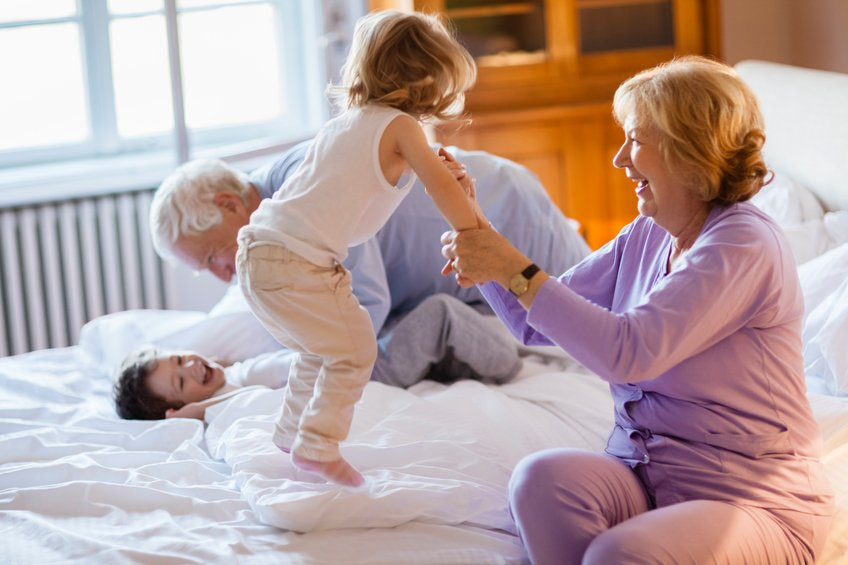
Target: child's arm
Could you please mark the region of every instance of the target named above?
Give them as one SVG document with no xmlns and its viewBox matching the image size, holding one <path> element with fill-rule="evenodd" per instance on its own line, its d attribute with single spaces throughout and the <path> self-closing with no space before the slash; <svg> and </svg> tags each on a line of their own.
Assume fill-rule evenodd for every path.
<svg viewBox="0 0 848 565">
<path fill-rule="evenodd" d="M 383 141 L 396 146 L 400 155 L 409 165 L 420 179 L 439 210 L 454 230 L 459 231 L 478 227 L 479 219 L 471 200 L 465 193 L 461 186 L 430 146 L 420 125 L 411 117 L 403 116 L 392 121 L 383 133 Z"/>
<path fill-rule="evenodd" d="M 205 413 L 206 409 L 221 402 L 230 398 L 244 389 L 241 387 L 231 391 L 199 401 L 187 404 L 178 409 L 168 409 L 165 414 L 166 419 L 173 418 L 187 418 L 205 420 Z"/>
<path fill-rule="evenodd" d="M 467 175 L 464 164 L 457 161 L 453 155 L 444 148 L 440 147 L 437 152 L 440 158 L 453 175 L 455 179 L 459 182 L 463 190 L 468 196 L 473 207 L 478 220 L 478 227 L 485 227 L 490 226 L 490 222 L 486 218 L 482 210 L 476 197 L 476 185 L 475 180 Z"/>
<path fill-rule="evenodd" d="M 208 401 L 203 401 L 186 404 L 180 408 L 176 409 L 171 408 L 166 411 L 166 419 L 175 418 L 184 418 L 204 420 L 206 408 L 215 403 L 210 403 Z"/>
<path fill-rule="evenodd" d="M 227 369 L 227 382 L 239 386 L 261 385 L 274 389 L 282 388 L 286 386 L 291 367 L 299 354 L 287 349 L 281 349 L 277 351 L 262 354 L 235 364 Z"/>
</svg>

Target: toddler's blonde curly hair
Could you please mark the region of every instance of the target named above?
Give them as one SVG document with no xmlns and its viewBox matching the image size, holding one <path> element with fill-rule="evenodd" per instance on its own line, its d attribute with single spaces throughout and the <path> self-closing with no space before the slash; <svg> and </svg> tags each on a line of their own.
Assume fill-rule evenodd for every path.
<svg viewBox="0 0 848 565">
<path fill-rule="evenodd" d="M 328 87 L 329 94 L 341 105 L 350 108 L 375 103 L 391 106 L 422 120 L 452 120 L 462 117 L 464 110 L 464 93 L 473 86 L 476 79 L 476 67 L 472 56 L 457 40 L 452 32 L 438 17 L 418 12 L 389 11 L 372 12 L 357 21 L 350 53 L 342 69 L 342 84 Z"/>
</svg>

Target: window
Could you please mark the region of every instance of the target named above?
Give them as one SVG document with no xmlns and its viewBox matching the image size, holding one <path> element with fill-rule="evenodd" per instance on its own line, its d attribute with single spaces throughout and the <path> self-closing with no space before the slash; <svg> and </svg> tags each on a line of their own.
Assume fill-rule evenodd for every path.
<svg viewBox="0 0 848 565">
<path fill-rule="evenodd" d="M 203 155 L 229 156 L 309 136 L 329 113 L 323 91 L 327 81 L 326 60 L 321 38 L 323 3 L 310 0 L 5 0 L 0 3 L 0 70 L 4 85 L 0 92 L 0 170 L 89 159 L 168 155 L 169 164 Z"/>
</svg>

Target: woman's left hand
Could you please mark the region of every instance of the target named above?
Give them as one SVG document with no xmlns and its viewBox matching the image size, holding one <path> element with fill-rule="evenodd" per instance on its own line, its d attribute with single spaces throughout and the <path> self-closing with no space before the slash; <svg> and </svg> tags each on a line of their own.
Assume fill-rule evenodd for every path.
<svg viewBox="0 0 848 565">
<path fill-rule="evenodd" d="M 443 256 L 448 260 L 456 274 L 458 284 L 464 288 L 494 280 L 506 288 L 511 277 L 529 265 L 532 261 L 516 248 L 504 237 L 491 227 L 445 232 L 441 238 Z"/>
</svg>

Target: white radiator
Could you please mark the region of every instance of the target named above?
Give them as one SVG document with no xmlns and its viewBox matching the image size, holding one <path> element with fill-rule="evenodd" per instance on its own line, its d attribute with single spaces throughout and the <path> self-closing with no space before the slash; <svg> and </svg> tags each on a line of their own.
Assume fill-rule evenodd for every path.
<svg viewBox="0 0 848 565">
<path fill-rule="evenodd" d="M 147 218 L 152 192 L 145 191 L 4 210 L 0 212 L 0 357 L 40 349 L 77 344 L 81 327 L 88 321 L 104 314 L 130 309 L 169 307 L 168 288 L 163 279 L 163 264 L 156 255 L 149 236 Z"/>
</svg>

